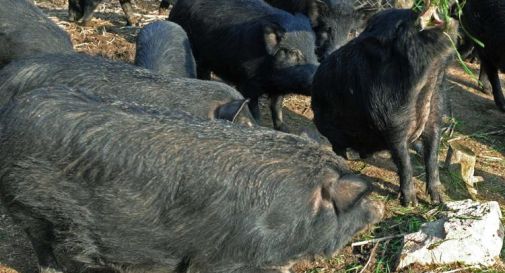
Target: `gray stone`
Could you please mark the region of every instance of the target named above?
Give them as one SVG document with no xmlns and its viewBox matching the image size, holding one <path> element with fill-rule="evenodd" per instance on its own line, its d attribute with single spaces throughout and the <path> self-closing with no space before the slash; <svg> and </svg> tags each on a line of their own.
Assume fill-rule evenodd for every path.
<svg viewBox="0 0 505 273">
<path fill-rule="evenodd" d="M 495 264 L 500 254 L 504 237 L 504 230 L 500 220 L 502 216 L 498 202 L 493 201 L 481 203 L 469 199 L 447 203 L 448 211 L 441 212 L 442 217 L 436 221 L 423 224 L 420 231 L 406 235 L 404 239 L 404 246 L 401 253 L 398 270 L 414 263 L 422 265 L 460 263 L 468 265 L 474 265 L 491 266 Z"/>
</svg>

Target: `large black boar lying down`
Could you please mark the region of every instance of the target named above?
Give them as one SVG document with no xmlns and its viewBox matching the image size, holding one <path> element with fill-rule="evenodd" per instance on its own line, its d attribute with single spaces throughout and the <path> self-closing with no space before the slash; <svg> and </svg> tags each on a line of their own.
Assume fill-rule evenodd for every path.
<svg viewBox="0 0 505 273">
<path fill-rule="evenodd" d="M 338 157 L 301 138 L 265 129 L 251 129 L 223 122 L 208 122 L 173 113 L 158 117 L 134 109 L 127 112 L 101 103 L 86 93 L 74 92 L 64 88 L 48 88 L 35 90 L 16 97 L 1 115 L 2 136 L 0 148 L 0 190 L 2 201 L 17 224 L 26 231 L 36 252 L 41 267 L 47 272 L 62 271 L 60 253 L 82 267 L 103 269 L 114 268 L 122 272 L 182 272 L 239 273 L 284 272 L 298 259 L 331 254 L 345 244 L 352 235 L 382 217 L 383 205 L 367 198 L 370 185 L 356 175 L 347 173 Z"/>
<path fill-rule="evenodd" d="M 463 27 L 475 38 L 484 43 L 485 47 L 474 45 L 481 61 L 480 80 L 484 83 L 490 82 L 492 89 L 495 102 L 497 106 L 501 111 L 505 112 L 505 98 L 502 90 L 498 73 L 500 70 L 505 72 L 505 34 L 503 31 L 505 28 L 505 6 L 503 0 L 468 0 L 463 8 L 462 21 Z"/>
<path fill-rule="evenodd" d="M 403 204 L 417 203 L 416 193 L 412 183 L 412 168 L 407 145 L 422 136 L 427 176 L 427 188 L 433 202 L 437 203 L 442 201 L 439 191 L 438 154 L 441 116 L 440 111 L 442 97 L 438 89 L 443 78 L 447 60 L 451 53 L 451 43 L 443 31 L 448 31 L 454 38 L 457 24 L 453 20 L 443 23 L 431 8 L 421 16 L 430 19 L 429 24 L 420 32 L 419 27 L 420 15 L 410 10 L 401 10 L 394 9 L 381 12 L 370 19 L 366 28 L 358 37 L 334 53 L 321 64 L 315 77 L 312 101 L 315 123 L 320 132 L 328 138 L 337 154 L 344 154 L 346 148 L 350 147 L 360 152 L 362 156 L 384 149 L 389 149 L 398 168 L 400 177 L 401 199 Z"/>
<path fill-rule="evenodd" d="M 200 117 L 210 119 L 224 119 L 248 126 L 255 124 L 254 119 L 246 106 L 246 101 L 236 90 L 222 83 L 192 79 L 175 78 L 154 74 L 147 70 L 125 63 L 111 61 L 103 58 L 73 53 L 75 54 L 50 54 L 13 62 L 6 66 L 0 73 L 0 105 L 4 105 L 14 94 L 28 91 L 41 86 L 56 85 L 64 85 L 77 88 L 83 87 L 93 91 L 100 96 L 116 96 L 123 101 L 145 105 L 151 105 L 173 109 L 182 110 Z"/>
<path fill-rule="evenodd" d="M 66 32 L 54 23 L 31 2 L 27 0 L 1 0 L 0 5 L 0 67 L 11 61 L 21 57 L 29 56 L 43 53 L 72 52 L 73 48 L 70 38 Z"/>
<path fill-rule="evenodd" d="M 188 78 L 196 78 L 196 66 L 191 47 L 188 38 L 184 29 L 175 23 L 164 21 L 158 21 L 146 25 L 138 34 L 136 42 L 136 48 L 135 65 L 143 67 L 160 74 Z"/>
<path fill-rule="evenodd" d="M 357 14 L 354 9 L 354 0 L 265 0 L 271 5 L 294 14 L 301 13 L 309 17 L 314 31 L 316 35 L 316 53 L 320 61 L 326 57 L 338 48 L 347 42 L 350 32 L 355 23 Z"/>
<path fill-rule="evenodd" d="M 170 13 L 169 20 L 181 25 L 187 32 L 191 43 L 197 64 L 198 78 L 209 79 L 212 70 L 221 78 L 236 85 L 238 90 L 247 98 L 251 98 L 250 105 L 253 115 L 258 121 L 260 116 L 258 98 L 264 94 L 270 94 L 273 124 L 275 128 L 281 130 L 287 130 L 283 124 L 282 111 L 283 95 L 294 92 L 309 95 L 313 76 L 317 68 L 318 63 L 315 53 L 315 38 L 308 18 L 302 15 L 295 16 L 282 10 L 272 7 L 261 0 L 178 0 Z"/>
<path fill-rule="evenodd" d="M 94 11 L 97 7 L 104 0 L 69 0 L 68 11 L 70 21 L 77 21 L 84 24 L 88 23 L 91 19 Z M 136 20 L 134 16 L 134 11 L 130 0 L 119 0 L 121 6 L 126 16 L 127 24 L 132 25 L 136 24 Z M 159 9 L 160 13 L 163 12 L 169 8 L 170 4 L 173 4 L 174 0 L 161 0 Z"/>
</svg>

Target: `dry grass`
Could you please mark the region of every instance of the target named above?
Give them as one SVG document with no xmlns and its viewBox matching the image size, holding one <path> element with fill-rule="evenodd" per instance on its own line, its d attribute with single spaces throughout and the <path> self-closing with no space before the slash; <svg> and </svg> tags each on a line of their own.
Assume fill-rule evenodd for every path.
<svg viewBox="0 0 505 273">
<path fill-rule="evenodd" d="M 478 200 L 497 200 L 505 213 L 505 115 L 497 110 L 491 97 L 476 90 L 476 84 L 462 70 L 458 65 L 452 65 L 448 72 L 446 96 L 450 102 L 456 125 L 455 133 L 451 138 L 473 149 L 477 155 L 476 175 L 483 176 L 486 181 L 478 185 Z M 366 160 L 349 162 L 352 169 L 373 181 L 376 192 L 373 197 L 386 203 L 386 214 L 384 220 L 352 240 L 357 241 L 416 231 L 422 223 L 433 219 L 426 213 L 431 209 L 424 191 L 424 169 L 421 157 L 413 152 L 413 160 L 415 175 L 415 182 L 422 204 L 415 208 L 402 208 L 397 198 L 398 180 L 395 167 L 391 160 L 377 156 Z M 66 18 L 66 0 L 40 0 L 36 3 L 56 22 L 70 33 L 76 50 L 113 59 L 129 62 L 133 62 L 135 47 L 135 38 L 139 27 L 126 27 L 123 14 L 117 0 L 109 0 L 100 6 L 90 25 L 85 27 L 68 22 Z M 394 267 L 401 244 L 401 239 L 393 239 L 379 243 L 373 258 L 368 259 L 373 245 L 352 248 L 348 246 L 333 258 L 298 263 L 293 270 L 298 273 L 335 272 L 359 273 L 369 260 L 369 264 L 364 272 L 394 272 Z M 22 273 L 36 272 L 36 261 L 24 234 L 18 230 L 6 216 L 0 218 L 0 273 L 10 273 L 15 271 L 5 267 L 1 263 L 7 264 Z M 296 132 L 314 127 L 311 121 L 313 115 L 310 109 L 310 98 L 302 96 L 289 96 L 284 102 L 286 123 Z M 468 198 L 468 194 L 458 181 L 451 177 L 445 170 L 441 168 L 441 178 L 446 190 L 446 200 Z M 137 3 L 138 15 L 141 19 L 141 26 L 152 20 L 167 18 L 157 15 L 158 0 L 144 0 Z M 465 267 L 460 265 L 453 265 L 433 268 L 411 267 L 402 272 L 442 272 Z M 503 261 L 505 254 L 504 249 L 501 263 L 493 268 L 485 269 L 466 269 L 458 272 L 505 272 Z M 263 100 L 262 107 L 263 116 L 262 125 L 271 126 L 270 114 Z M 444 160 L 447 150 L 447 135 L 440 150 L 440 159 Z M 469 64 L 475 72 L 478 66 Z"/>
</svg>

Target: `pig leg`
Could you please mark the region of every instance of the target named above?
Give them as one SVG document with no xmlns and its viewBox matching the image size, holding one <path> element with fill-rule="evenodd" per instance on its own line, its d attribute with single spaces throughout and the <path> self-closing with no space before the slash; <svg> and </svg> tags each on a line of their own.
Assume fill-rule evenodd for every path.
<svg viewBox="0 0 505 273">
<path fill-rule="evenodd" d="M 443 97 L 436 91 L 431 99 L 430 113 L 424 130 L 422 134 L 423 148 L 423 152 L 426 174 L 426 187 L 433 203 L 436 204 L 443 202 L 440 192 L 441 187 L 442 187 L 439 176 L 438 161 L 438 154 L 440 142 L 440 127 L 441 119 L 440 114 Z M 441 86 L 444 78 L 444 72 L 441 72 L 438 77 L 437 82 L 437 88 Z"/>
<path fill-rule="evenodd" d="M 440 193 L 441 184 L 439 176 L 438 163 L 438 153 L 440 141 L 440 131 L 439 126 L 429 126 L 432 128 L 426 128 L 424 134 L 423 140 L 424 158 L 426 173 L 427 185 L 427 190 L 430 195 L 432 202 L 436 204 L 443 202 Z"/>
<path fill-rule="evenodd" d="M 81 0 L 81 6 L 83 14 L 84 15 L 80 18 L 80 22 L 85 25 L 90 21 L 93 15 L 94 11 L 97 7 L 99 5 L 100 1 L 96 0 L 84 1 Z"/>
<path fill-rule="evenodd" d="M 400 178 L 400 184 L 401 202 L 403 206 L 408 206 L 412 203 L 415 207 L 417 204 L 416 192 L 412 182 L 412 177 L 413 173 L 412 168 L 411 161 L 408 148 L 407 140 L 403 139 L 397 143 L 391 143 L 391 151 L 392 157 L 397 167 Z"/>
<path fill-rule="evenodd" d="M 283 96 L 279 95 L 273 95 L 269 98 L 271 99 L 270 110 L 271 108 L 271 113 L 274 129 L 284 132 L 289 132 L 288 128 L 286 126 L 283 121 L 282 104 L 283 106 Z"/>
<path fill-rule="evenodd" d="M 170 6 L 170 2 L 167 0 L 162 0 L 159 7 L 159 14 L 162 15 L 166 13 L 164 12 L 167 12 Z"/>
<path fill-rule="evenodd" d="M 119 0 L 121 6 L 126 16 L 127 24 L 127 25 L 132 26 L 134 26 L 137 22 L 133 13 L 133 8 L 130 0 Z"/>
<path fill-rule="evenodd" d="M 430 114 L 430 118 L 423 134 L 423 150 L 426 174 L 427 190 L 430 195 L 432 202 L 436 204 L 443 202 L 440 193 L 441 184 L 439 176 L 438 161 L 438 153 L 440 141 L 440 129 L 437 122 L 430 119 L 438 119 L 438 113 L 436 114 L 432 114 L 433 118 Z"/>
<path fill-rule="evenodd" d="M 69 0 L 68 5 L 68 17 L 69 21 L 76 21 L 80 19 L 83 16 L 81 7 L 78 0 Z"/>
<path fill-rule="evenodd" d="M 479 76 L 479 83 L 480 91 L 486 94 L 491 94 L 491 92 L 490 90 L 492 89 L 490 81 L 488 77 L 488 76 L 481 65 Z"/>
<path fill-rule="evenodd" d="M 491 83 L 494 99 L 496 104 L 500 111 L 505 112 L 505 98 L 502 91 L 499 77 L 497 68 L 493 66 L 490 62 L 487 61 L 487 59 L 481 57 L 481 70 L 483 70 L 488 76 L 489 82 Z"/>
<path fill-rule="evenodd" d="M 19 208 L 15 208 L 18 206 L 14 205 L 10 209 L 13 217 L 15 221 L 19 226 L 23 227 L 33 247 L 35 253 L 38 259 L 39 266 L 42 273 L 49 272 L 55 273 L 56 272 L 63 272 L 62 268 L 60 267 L 54 254 L 51 242 L 53 238 L 53 235 L 51 231 L 51 225 L 49 222 L 42 220 L 28 212 L 24 212 L 24 210 L 20 205 Z"/>
</svg>

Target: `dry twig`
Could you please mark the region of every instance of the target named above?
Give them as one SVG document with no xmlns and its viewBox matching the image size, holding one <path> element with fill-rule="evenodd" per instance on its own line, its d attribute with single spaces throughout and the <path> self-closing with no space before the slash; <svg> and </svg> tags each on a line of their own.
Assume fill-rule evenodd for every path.
<svg viewBox="0 0 505 273">
<path fill-rule="evenodd" d="M 372 249 L 370 253 L 370 255 L 368 260 L 364 266 L 360 271 L 359 273 L 364 273 L 366 269 L 367 268 L 371 261 L 375 256 L 375 254 L 379 244 L 379 242 L 376 242 L 374 247 Z"/>
<path fill-rule="evenodd" d="M 373 243 L 381 242 L 384 241 L 393 239 L 398 238 L 404 237 L 407 234 L 399 234 L 397 235 L 393 235 L 380 238 L 376 238 L 359 242 L 353 243 L 352 242 L 351 247 L 354 247 L 368 244 Z"/>
</svg>

